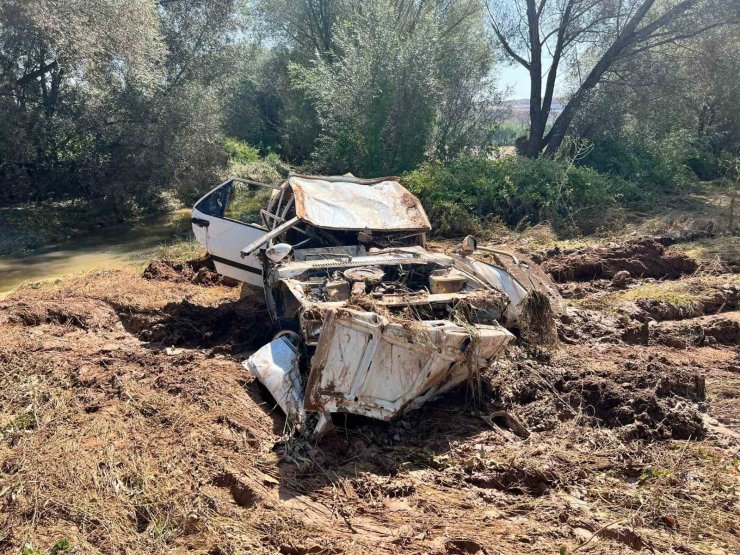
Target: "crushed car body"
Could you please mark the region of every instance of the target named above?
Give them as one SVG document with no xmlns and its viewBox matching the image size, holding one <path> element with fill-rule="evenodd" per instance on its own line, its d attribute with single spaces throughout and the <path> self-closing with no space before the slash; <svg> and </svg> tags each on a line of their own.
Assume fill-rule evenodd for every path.
<svg viewBox="0 0 740 555">
<path fill-rule="evenodd" d="M 208 249 L 220 273 L 264 289 L 268 311 L 282 332 L 245 361 L 246 369 L 266 386 L 290 421 L 300 426 L 312 412 L 319 415 L 319 429 L 330 422 L 330 413 L 343 412 L 390 420 L 465 382 L 499 356 L 515 338 L 513 332 L 519 325 L 524 299 L 534 291 L 542 292 L 557 311 L 562 301 L 552 283 L 532 262 L 502 251 L 488 249 L 492 262 L 473 256 L 478 246 L 469 236 L 454 254 L 426 250 L 426 234 L 432 228 L 420 201 L 400 184 L 397 178 L 359 179 L 350 175 L 329 177 L 292 174 L 277 187 L 230 178 L 199 201 L 193 209 L 193 228 L 199 242 Z M 255 200 L 260 196 L 266 205 L 254 219 Z"/>
</svg>

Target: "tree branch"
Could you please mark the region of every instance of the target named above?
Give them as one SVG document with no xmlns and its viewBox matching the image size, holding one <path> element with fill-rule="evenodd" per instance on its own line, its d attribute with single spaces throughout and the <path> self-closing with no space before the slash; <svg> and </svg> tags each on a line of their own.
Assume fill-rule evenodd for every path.
<svg viewBox="0 0 740 555">
<path fill-rule="evenodd" d="M 507 40 L 500 31 L 488 4 L 486 2 L 486 10 L 488 13 L 491 23 L 492 28 L 498 39 L 501 43 L 507 54 L 525 68 L 529 70 L 531 64 L 515 52 Z"/>
<path fill-rule="evenodd" d="M 25 85 L 36 79 L 57 68 L 59 63 L 55 60 L 54 61 L 42 66 L 39 68 L 21 77 L 16 81 L 16 85 L 21 86 Z"/>
</svg>

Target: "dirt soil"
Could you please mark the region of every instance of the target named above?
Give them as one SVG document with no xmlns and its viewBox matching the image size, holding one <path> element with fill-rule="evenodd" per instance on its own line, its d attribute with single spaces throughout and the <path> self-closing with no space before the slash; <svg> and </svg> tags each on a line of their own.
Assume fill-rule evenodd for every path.
<svg viewBox="0 0 740 555">
<path fill-rule="evenodd" d="M 646 238 L 620 243 L 614 243 L 601 246 L 562 250 L 557 246 L 540 256 L 543 270 L 548 273 L 558 282 L 575 281 L 585 281 L 601 278 L 612 278 L 620 272 L 629 272 L 631 276 L 643 278 L 663 278 L 674 279 L 697 270 L 699 264 L 686 254 L 667 249 L 662 242 L 651 238 Z"/>
<path fill-rule="evenodd" d="M 246 296 L 216 280 L 193 280 L 202 269 L 191 263 L 159 261 L 142 273 L 133 269 L 89 273 L 46 286 L 21 288 L 0 303 L 0 553 L 200 553 L 212 555 L 247 553 L 320 554 L 631 553 L 740 553 L 739 489 L 740 483 L 740 314 L 737 310 L 737 275 L 688 277 L 693 260 L 668 254 L 662 243 L 637 242 L 550 255 L 544 266 L 563 280 L 562 291 L 581 289 L 557 323 L 558 347 L 534 354 L 518 346 L 485 372 L 482 401 L 475 404 L 465 387 L 391 424 L 360 418 L 336 418 L 337 432 L 315 444 L 286 435 L 281 412 L 239 363 L 274 334 L 259 296 Z M 623 292 L 609 280 L 628 265 L 635 288 L 650 280 L 691 280 L 706 308 L 687 313 L 646 302 L 606 307 L 605 300 Z"/>
<path fill-rule="evenodd" d="M 239 282 L 228 277 L 217 274 L 213 261 L 206 255 L 205 257 L 186 261 L 176 260 L 153 260 L 148 264 L 143 273 L 143 277 L 150 280 L 159 280 L 181 282 L 189 282 L 200 285 L 213 285 L 220 284 L 232 287 L 238 286 Z"/>
</svg>

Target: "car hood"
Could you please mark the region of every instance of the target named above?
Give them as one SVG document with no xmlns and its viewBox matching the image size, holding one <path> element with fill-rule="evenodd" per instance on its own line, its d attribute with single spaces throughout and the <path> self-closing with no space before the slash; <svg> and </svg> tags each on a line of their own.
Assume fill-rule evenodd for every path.
<svg viewBox="0 0 740 555">
<path fill-rule="evenodd" d="M 431 229 L 428 218 L 419 200 L 392 177 L 378 180 L 364 180 L 349 176 L 327 177 L 307 176 L 292 174 L 287 180 L 295 199 L 296 216 L 301 220 L 321 228 L 352 231 L 396 231 L 425 232 Z"/>
</svg>

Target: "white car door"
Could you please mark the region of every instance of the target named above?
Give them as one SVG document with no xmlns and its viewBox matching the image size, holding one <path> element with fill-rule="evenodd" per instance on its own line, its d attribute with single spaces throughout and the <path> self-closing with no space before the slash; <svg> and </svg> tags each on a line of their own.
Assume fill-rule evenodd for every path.
<svg viewBox="0 0 740 555">
<path fill-rule="evenodd" d="M 263 288 L 262 264 L 255 253 L 242 258 L 240 252 L 243 248 L 270 231 L 260 223 L 259 210 L 265 203 L 273 189 L 268 186 L 259 186 L 255 183 L 229 179 L 200 199 L 195 205 L 192 212 L 192 228 L 198 242 L 205 247 L 215 263 L 216 271 L 221 274 Z"/>
</svg>

